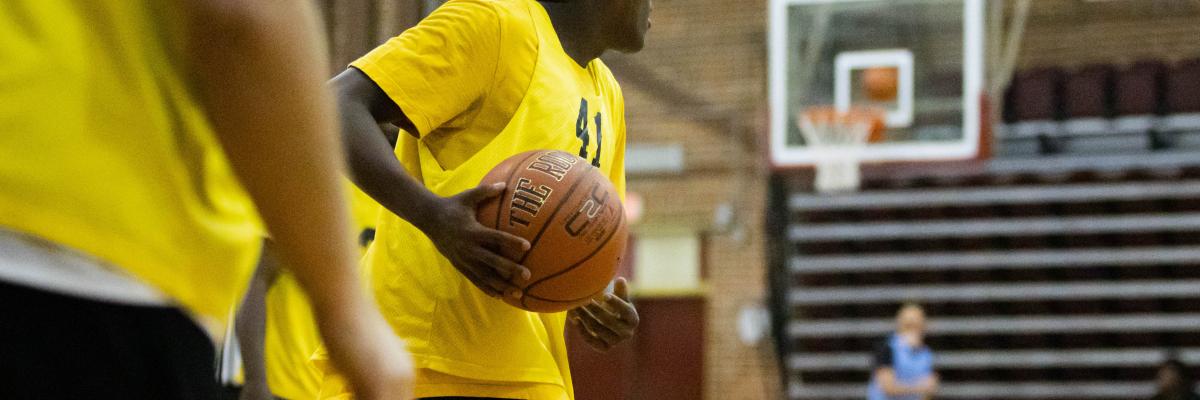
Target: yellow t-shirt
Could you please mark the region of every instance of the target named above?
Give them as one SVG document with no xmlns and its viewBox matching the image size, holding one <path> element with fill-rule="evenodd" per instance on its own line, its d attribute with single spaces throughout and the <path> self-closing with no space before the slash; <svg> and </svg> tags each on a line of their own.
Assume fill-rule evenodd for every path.
<svg viewBox="0 0 1200 400">
<path fill-rule="evenodd" d="M 313 315 L 306 295 L 290 272 L 282 271 L 268 290 L 266 300 L 266 320 L 264 344 L 264 357 L 268 386 L 274 395 L 291 400 L 302 400 L 315 399 L 320 387 L 320 372 L 308 360 L 321 343 Z"/>
<path fill-rule="evenodd" d="M 6 0 L 0 13 L 0 226 L 42 238 L 93 256 L 162 291 L 197 317 L 217 338 L 222 334 L 227 315 L 247 283 L 259 251 L 262 234 L 254 207 L 230 168 L 186 68 L 182 11 L 172 2 L 128 0 L 116 1 Z"/>
<path fill-rule="evenodd" d="M 264 345 L 264 354 L 268 385 L 274 395 L 291 400 L 315 400 L 320 392 L 321 382 L 320 370 L 308 361 L 322 344 L 307 297 L 291 273 L 283 270 L 268 290 L 266 298 L 266 327 Z M 346 184 L 350 197 L 351 212 L 356 238 L 364 248 L 370 243 L 381 207 L 367 195 L 350 184 Z"/>
<path fill-rule="evenodd" d="M 583 68 L 565 54 L 545 10 L 535 0 L 459 0 L 447 2 L 419 24 L 351 64 L 372 79 L 412 120 L 420 137 L 402 133 L 395 152 L 405 169 L 434 193 L 447 197 L 477 186 L 487 172 L 508 157 L 533 149 L 555 149 L 576 153 L 598 166 L 623 194 L 625 129 L 622 95 L 615 79 L 601 61 L 595 59 Z M 480 388 L 505 382 L 561 386 L 558 398 L 571 397 L 571 384 L 564 338 L 565 313 L 539 314 L 520 310 L 484 294 L 452 267 L 423 233 L 393 213 L 381 213 L 377 237 L 365 256 L 364 268 L 375 299 L 396 333 L 407 342 L 418 368 L 479 384 L 442 384 L 418 375 L 416 396 L 481 396 Z"/>
</svg>

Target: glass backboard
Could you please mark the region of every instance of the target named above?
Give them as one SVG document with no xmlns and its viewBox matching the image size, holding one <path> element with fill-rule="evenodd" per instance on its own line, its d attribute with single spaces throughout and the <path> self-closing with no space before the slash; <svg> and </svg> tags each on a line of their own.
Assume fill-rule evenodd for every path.
<svg viewBox="0 0 1200 400">
<path fill-rule="evenodd" d="M 815 149 L 808 148 L 796 124 L 796 114 L 807 107 L 833 106 L 839 109 L 869 107 L 882 111 L 885 130 L 873 138 L 861 155 L 863 162 L 954 160 L 972 158 L 978 155 L 984 78 L 984 0 L 771 0 L 769 43 L 770 58 L 771 134 L 771 160 L 778 167 L 811 165 Z"/>
</svg>

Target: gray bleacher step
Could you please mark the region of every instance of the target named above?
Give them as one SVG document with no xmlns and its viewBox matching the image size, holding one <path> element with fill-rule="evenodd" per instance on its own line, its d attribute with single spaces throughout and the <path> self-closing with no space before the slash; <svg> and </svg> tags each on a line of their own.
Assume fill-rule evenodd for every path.
<svg viewBox="0 0 1200 400">
<path fill-rule="evenodd" d="M 1041 334 L 1102 333 L 1200 332 L 1200 313 L 1180 314 L 1140 314 L 1093 316 L 1001 316 L 947 317 L 934 319 L 929 323 L 928 336 L 965 335 L 1018 335 Z M 786 327 L 791 338 L 811 338 L 882 337 L 895 329 L 895 322 L 889 318 L 872 319 L 806 320 L 794 320 Z"/>
<path fill-rule="evenodd" d="M 1042 152 L 1041 140 L 1036 137 L 1022 137 L 1020 138 L 1007 138 L 1001 139 L 997 147 L 996 154 L 997 157 L 1019 157 L 1036 156 Z"/>
<path fill-rule="evenodd" d="M 1056 138 L 1060 144 L 1060 152 L 1065 153 L 1126 153 L 1147 152 L 1151 150 L 1151 137 L 1146 134 L 1123 134 L 1121 135 L 1088 135 Z"/>
<path fill-rule="evenodd" d="M 1200 246 L 1155 247 L 1015 250 L 879 253 L 848 255 L 794 256 L 789 260 L 789 269 L 795 273 L 845 273 L 891 271 L 931 271 L 1051 268 L 1079 268 L 1101 266 L 1136 267 L 1171 265 L 1194 265 L 1200 262 Z"/>
<path fill-rule="evenodd" d="M 923 220 L 900 222 L 888 222 L 812 224 L 794 224 L 789 227 L 788 236 L 791 241 L 800 243 L 842 240 L 873 240 L 951 238 L 1001 236 L 1064 235 L 1077 235 L 1115 233 L 1181 232 L 1200 231 L 1200 213 L 1152 213 L 1148 214 L 1095 215 L 1064 217 L 990 218 L 943 220 Z"/>
<path fill-rule="evenodd" d="M 937 399 L 989 399 L 1038 400 L 1090 398 L 1095 399 L 1118 399 L 1125 400 L 1150 397 L 1154 392 L 1154 383 L 1092 382 L 1021 382 L 1003 383 L 981 382 L 952 382 L 941 384 Z M 867 389 L 866 384 L 808 384 L 794 381 L 789 384 L 788 395 L 790 399 L 820 399 L 824 400 L 843 399 L 864 399 Z"/>
<path fill-rule="evenodd" d="M 1051 185 L 1028 185 L 1004 187 L 994 187 L 897 190 L 885 190 L 836 195 L 793 194 L 789 199 L 789 207 L 794 211 L 862 210 L 905 208 L 923 208 L 943 206 L 974 206 L 1053 203 L 1091 203 L 1105 201 L 1128 201 L 1162 199 L 1184 199 L 1200 197 L 1200 180 L 1183 180 L 1185 181 Z M 1193 154 L 1194 161 L 1200 163 L 1200 155 Z"/>
<path fill-rule="evenodd" d="M 1200 298 L 1200 280 L 1139 280 L 1135 281 L 1103 281 L 1036 283 L 970 284 L 859 286 L 840 288 L 793 288 L 788 295 L 789 303 L 795 306 L 812 306 L 854 304 L 891 304 L 919 298 L 923 303 L 944 303 L 1018 301 L 1105 300 L 1181 298 Z"/>
<path fill-rule="evenodd" d="M 1000 349 L 988 350 L 938 351 L 934 362 L 937 369 L 969 370 L 1011 368 L 1089 368 L 1112 367 L 1153 367 L 1162 363 L 1168 355 L 1162 348 L 1115 348 L 1109 349 L 1065 350 L 1057 349 L 1009 350 Z M 787 358 L 787 366 L 792 372 L 815 371 L 864 371 L 870 369 L 872 362 L 872 354 L 864 352 L 808 353 L 794 352 Z M 1172 349 L 1175 357 L 1186 364 L 1200 363 L 1200 348 Z"/>
<path fill-rule="evenodd" d="M 1007 158 L 990 160 L 986 165 L 986 172 L 992 174 L 1037 173 L 1054 174 L 1084 171 L 1099 172 L 1118 172 L 1136 169 L 1167 169 L 1200 165 L 1200 152 L 1195 149 L 1181 148 L 1147 153 L 1123 154 L 1073 154 L 1019 158 Z"/>
</svg>

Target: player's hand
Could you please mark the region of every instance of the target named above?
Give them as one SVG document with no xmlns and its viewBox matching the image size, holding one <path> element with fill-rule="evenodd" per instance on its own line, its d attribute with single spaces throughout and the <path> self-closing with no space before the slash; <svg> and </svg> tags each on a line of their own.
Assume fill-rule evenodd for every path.
<svg viewBox="0 0 1200 400">
<path fill-rule="evenodd" d="M 607 351 L 616 345 L 633 337 L 639 322 L 639 317 L 636 309 L 630 301 L 628 290 L 628 284 L 624 278 L 617 278 L 613 294 L 604 294 L 587 305 L 568 311 L 568 320 L 577 328 L 584 339 L 590 346 L 599 351 Z"/>
<path fill-rule="evenodd" d="M 485 227 L 475 219 L 478 204 L 502 194 L 505 187 L 504 182 L 490 185 L 481 185 L 451 197 L 440 199 L 431 212 L 430 220 L 422 229 L 454 267 L 477 287 L 492 297 L 507 296 L 519 298 L 522 292 L 512 281 L 529 279 L 530 273 L 528 269 L 501 255 L 498 250 L 503 248 L 523 252 L 530 248 L 529 241 L 509 233 Z"/>
<path fill-rule="evenodd" d="M 346 315 L 329 315 L 324 319 L 318 318 L 318 323 L 330 357 L 336 367 L 347 380 L 353 389 L 357 399 L 370 400 L 408 400 L 412 398 L 414 367 L 411 357 L 405 348 L 402 340 L 397 337 L 375 309 L 363 309 L 359 312 Z"/>
</svg>

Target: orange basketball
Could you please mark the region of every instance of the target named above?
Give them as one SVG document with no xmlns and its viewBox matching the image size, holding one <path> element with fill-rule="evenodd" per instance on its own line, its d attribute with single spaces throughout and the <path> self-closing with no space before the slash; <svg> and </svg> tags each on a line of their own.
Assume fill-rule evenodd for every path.
<svg viewBox="0 0 1200 400">
<path fill-rule="evenodd" d="M 510 304 L 526 310 L 538 312 L 559 312 L 582 305 L 604 290 L 614 276 L 626 246 L 627 232 L 624 210 L 617 192 L 609 180 L 585 160 L 563 151 L 540 150 L 522 153 L 507 159 L 488 173 L 480 184 L 506 182 L 506 188 L 503 194 L 481 205 L 477 211 L 477 220 L 483 225 L 517 235 L 529 241 L 532 249 L 522 253 L 503 251 L 503 255 L 527 267 L 532 277 L 526 282 L 513 282 L 524 290 L 521 299 L 503 298 Z"/>
<path fill-rule="evenodd" d="M 863 71 L 862 76 L 863 86 L 869 99 L 873 101 L 892 101 L 896 99 L 898 88 L 898 69 L 894 67 L 872 67 Z"/>
</svg>

